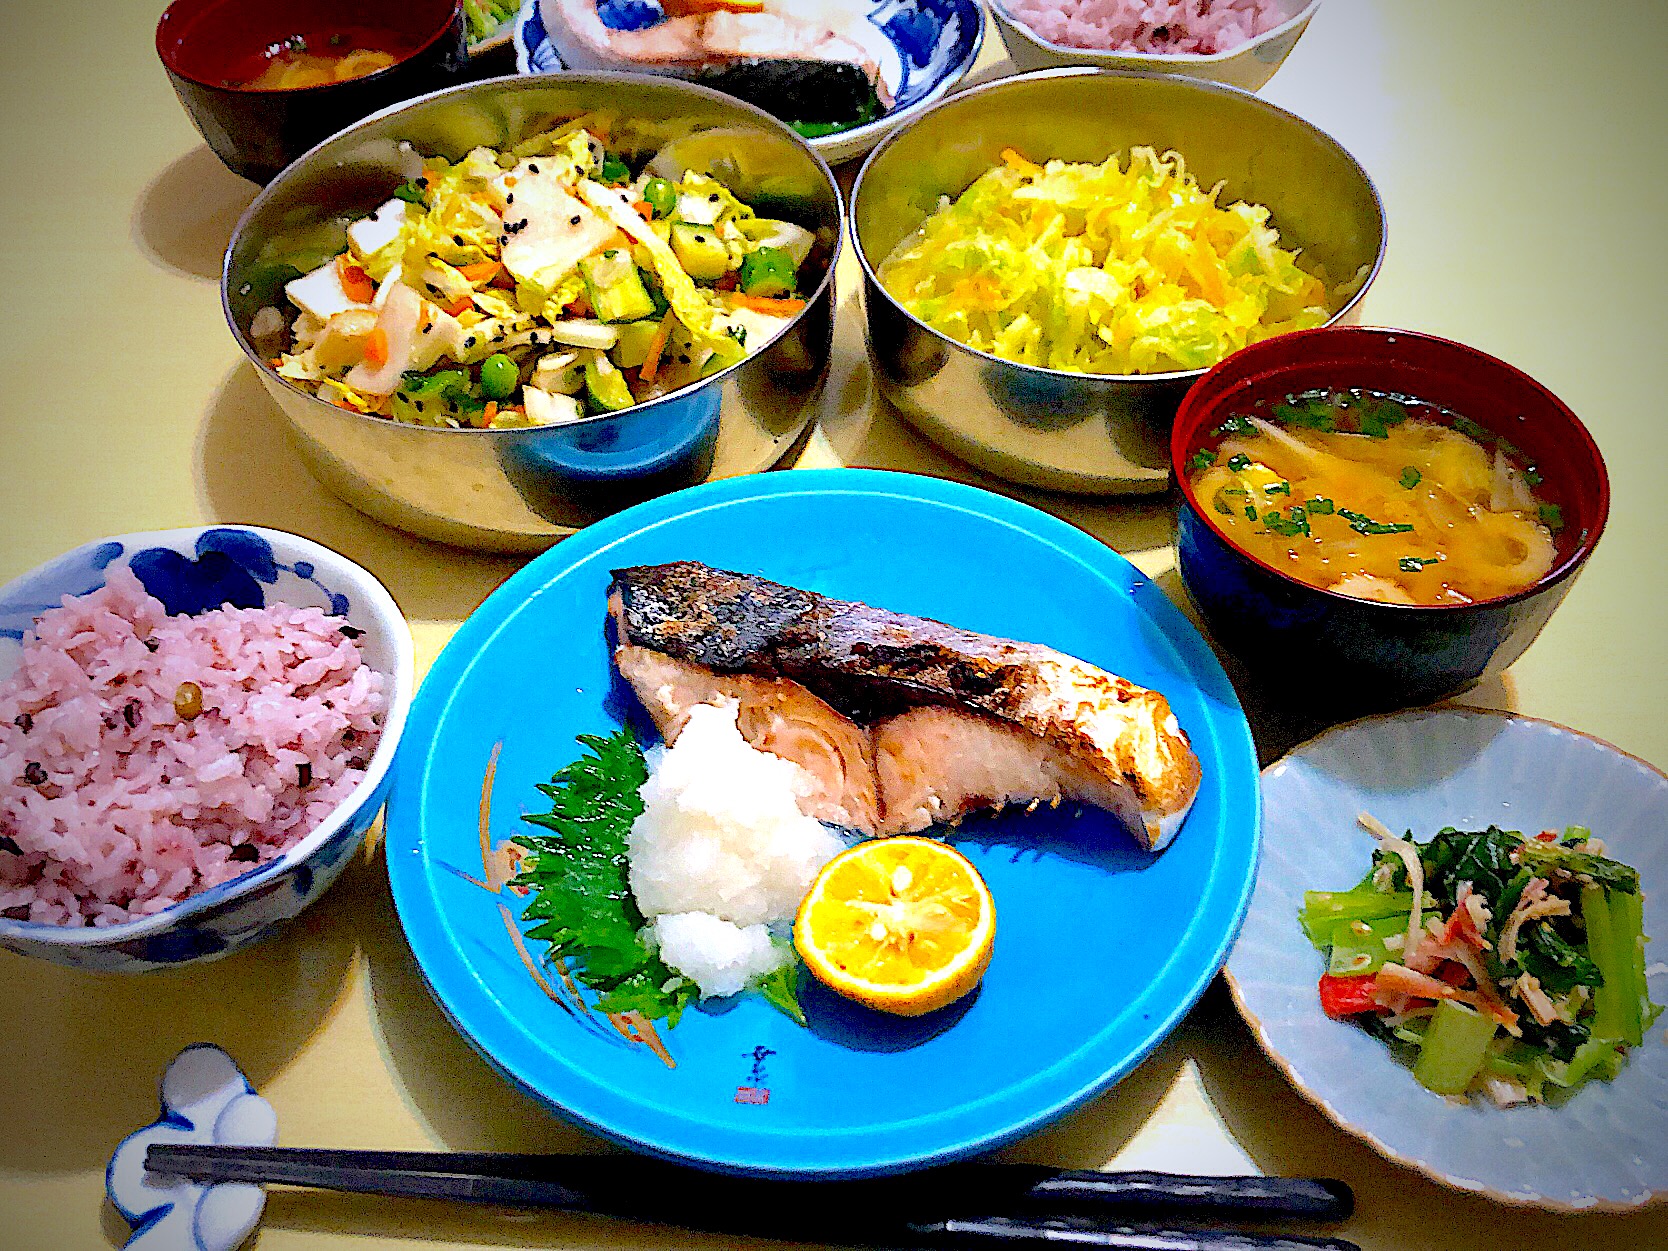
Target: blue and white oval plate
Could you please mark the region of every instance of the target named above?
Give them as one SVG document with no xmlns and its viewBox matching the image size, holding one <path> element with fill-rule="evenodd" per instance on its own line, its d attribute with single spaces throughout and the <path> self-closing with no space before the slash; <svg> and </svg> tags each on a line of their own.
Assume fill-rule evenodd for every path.
<svg viewBox="0 0 1668 1251">
<path fill-rule="evenodd" d="M 867 124 L 807 141 L 831 166 L 862 156 L 898 127 L 947 94 L 969 73 L 980 52 L 985 34 L 986 14 L 978 0 L 846 0 L 865 25 L 864 45 L 880 51 L 879 73 L 894 102 L 887 114 Z M 514 43 L 519 74 L 559 73 L 573 65 L 586 67 L 574 58 L 578 49 L 564 50 L 552 37 L 537 0 L 526 0 L 515 22 Z"/>
<path fill-rule="evenodd" d="M 924 477 L 863 470 L 805 470 L 726 480 L 651 501 L 590 527 L 529 564 L 477 609 L 435 664 L 415 704 L 387 818 L 386 850 L 398 914 L 429 987 L 460 1030 L 510 1081 L 582 1125 L 643 1151 L 713 1169 L 781 1177 L 848 1177 L 907 1169 L 992 1149 L 1059 1117 L 1124 1076 L 1178 1023 L 1218 969 L 1243 916 L 1257 860 L 1258 798 L 1255 753 L 1242 711 L 1212 652 L 1160 589 L 1118 555 L 1060 520 L 997 495 Z M 956 1006 L 914 1021 L 878 1015 L 809 984 L 804 1028 L 749 992 L 658 1029 L 648 1045 L 627 1038 L 594 1013 L 576 1010 L 555 972 L 541 971 L 554 994 L 540 987 L 511 934 L 517 897 L 487 890 L 478 820 L 490 761 L 488 844 L 506 841 L 542 803 L 535 786 L 578 755 L 575 735 L 614 732 L 634 702 L 613 674 L 602 625 L 612 568 L 687 559 L 1061 649 L 1165 693 L 1203 762 L 1203 789 L 1173 845 L 1148 854 L 1098 811 L 1013 812 L 967 823 L 951 837 L 990 884 L 999 914 L 994 955 L 980 990 Z"/>
<path fill-rule="evenodd" d="M 1650 1031 L 1614 1081 L 1587 1083 L 1566 1104 L 1510 1107 L 1446 1099 L 1423 1089 L 1383 1044 L 1349 1022 L 1331 1021 L 1320 1011 L 1316 985 L 1325 963 L 1297 925 L 1304 890 L 1342 889 L 1362 878 L 1372 860 L 1373 842 L 1355 823 L 1363 811 L 1422 840 L 1446 826 L 1477 830 L 1490 824 L 1530 832 L 1582 824 L 1592 829 L 1613 856 L 1638 868 L 1645 895 L 1644 932 L 1663 940 L 1668 925 L 1668 775 L 1604 742 L 1551 722 L 1475 709 L 1443 708 L 1372 717 L 1328 730 L 1269 767 L 1263 774 L 1264 860 L 1247 920 L 1226 968 L 1232 995 L 1266 1051 L 1298 1091 L 1334 1122 L 1384 1155 L 1438 1182 L 1507 1203 L 1562 1211 L 1623 1210 L 1668 1197 L 1668 1043 L 1660 1026 Z M 1668 966 L 1648 950 L 1650 987 L 1657 1002 L 1668 1001 Z"/>
</svg>

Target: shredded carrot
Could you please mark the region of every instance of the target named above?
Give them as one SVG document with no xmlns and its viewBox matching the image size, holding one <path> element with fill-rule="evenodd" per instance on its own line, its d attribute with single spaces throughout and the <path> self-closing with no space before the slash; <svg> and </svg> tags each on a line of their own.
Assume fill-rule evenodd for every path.
<svg viewBox="0 0 1668 1251">
<path fill-rule="evenodd" d="M 764 314 L 776 316 L 789 316 L 797 313 L 806 307 L 806 301 L 798 298 L 770 298 L 741 294 L 733 295 L 734 304 Z"/>
<path fill-rule="evenodd" d="M 336 257 L 336 265 L 340 282 L 346 295 L 356 303 L 367 304 L 375 298 L 375 285 L 365 270 L 352 260 L 346 252 Z"/>
<path fill-rule="evenodd" d="M 1001 153 L 1002 160 L 1010 167 L 1022 173 L 1033 172 L 1038 168 L 1035 164 L 1016 150 L 1011 148 L 1004 148 Z"/>
<path fill-rule="evenodd" d="M 442 306 L 445 313 L 455 317 L 473 307 L 473 301 L 468 297 L 462 297 L 449 305 Z"/>
<path fill-rule="evenodd" d="M 652 220 L 653 214 L 652 206 L 646 200 L 638 200 L 631 206 L 636 213 L 646 221 Z"/>
<path fill-rule="evenodd" d="M 364 360 L 374 366 L 381 366 L 386 364 L 389 358 L 389 347 L 387 335 L 383 328 L 375 326 L 367 338 L 364 351 Z"/>
<path fill-rule="evenodd" d="M 661 358 L 667 344 L 675 318 L 673 311 L 669 307 L 648 346 L 647 353 L 639 375 L 642 381 L 651 383 L 655 380 Z"/>
<path fill-rule="evenodd" d="M 497 415 L 500 410 L 496 401 L 488 401 L 485 406 L 482 418 L 482 426 L 489 426 L 492 421 Z"/>
<path fill-rule="evenodd" d="M 485 260 L 480 262 L 459 266 L 458 271 L 462 276 L 474 285 L 481 285 L 496 276 L 500 268 L 500 263 L 492 260 Z"/>
</svg>

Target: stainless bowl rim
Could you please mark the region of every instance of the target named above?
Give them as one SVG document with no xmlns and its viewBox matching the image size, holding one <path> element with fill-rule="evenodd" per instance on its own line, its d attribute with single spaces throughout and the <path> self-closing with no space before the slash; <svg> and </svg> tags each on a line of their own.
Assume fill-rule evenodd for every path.
<svg viewBox="0 0 1668 1251">
<path fill-rule="evenodd" d="M 942 333 L 920 319 L 887 292 L 858 237 L 857 212 L 871 167 L 897 142 L 941 110 L 973 97 L 1047 79 L 1090 78 L 1128 79 L 1235 97 L 1298 125 L 1332 148 L 1354 169 L 1369 192 L 1378 222 L 1379 246 L 1369 271 L 1346 302 L 1330 315 L 1323 327 L 1335 325 L 1354 309 L 1380 273 L 1387 252 L 1388 230 L 1382 198 L 1366 170 L 1337 140 L 1308 121 L 1249 92 L 1233 86 L 1164 73 L 1085 67 L 1060 67 L 1007 77 L 963 91 L 944 99 L 889 136 L 870 153 L 854 181 L 846 216 L 853 249 L 866 277 L 868 290 L 877 292 L 924 333 L 931 335 L 948 347 L 989 362 L 1049 379 L 1132 384 L 1183 381 L 1190 383 L 1204 376 L 1215 365 L 1189 370 L 1135 374 L 1105 374 L 1055 369 L 1018 362 L 973 347 Z"/>
<path fill-rule="evenodd" d="M 563 429 L 604 424 L 669 403 L 722 380 L 748 364 L 792 330 L 828 294 L 831 301 L 836 269 L 844 247 L 845 198 L 826 161 L 796 132 L 760 109 L 713 89 L 664 76 L 618 72 L 568 73 L 556 74 L 508 75 L 454 85 L 387 106 L 330 136 L 294 160 L 258 194 L 237 221 L 223 257 L 220 281 L 222 314 L 245 356 L 263 375 L 304 399 L 337 413 L 386 427 L 390 419 L 356 412 L 333 405 L 278 374 L 254 348 L 235 319 L 230 302 L 232 256 L 253 219 L 269 199 L 324 148 L 390 116 L 454 95 L 491 94 L 491 89 L 522 92 L 557 82 L 663 86 L 702 96 L 752 115 L 769 129 L 791 139 L 815 165 L 832 195 L 836 227 L 834 245 L 823 280 L 805 299 L 805 306 L 760 348 L 727 367 L 658 398 L 615 413 L 600 413 L 562 424 Z M 440 436 L 509 437 L 539 432 L 541 426 L 470 430 L 397 423 L 404 430 Z"/>
<path fill-rule="evenodd" d="M 1224 51 L 1212 54 L 1184 53 L 1150 53 L 1124 50 L 1083 48 L 1055 43 L 1039 35 L 1022 20 L 1009 14 L 1004 0 L 990 0 L 991 11 L 998 24 L 1013 30 L 1045 52 L 1068 59 L 1111 58 L 1169 66 L 1219 65 L 1243 56 L 1311 19 L 1323 0 L 1308 0 L 1299 11 L 1275 27 Z"/>
</svg>

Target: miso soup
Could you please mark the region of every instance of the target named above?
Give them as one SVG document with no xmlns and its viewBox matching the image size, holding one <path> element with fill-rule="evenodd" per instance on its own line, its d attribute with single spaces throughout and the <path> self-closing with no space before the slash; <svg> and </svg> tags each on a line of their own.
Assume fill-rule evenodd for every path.
<svg viewBox="0 0 1668 1251">
<path fill-rule="evenodd" d="M 1460 604 L 1510 595 L 1537 583 L 1556 563 L 1555 532 L 1562 526 L 1558 508 L 1535 494 L 1541 478 L 1508 444 L 1465 417 L 1407 397 L 1356 390 L 1302 392 L 1264 409 L 1231 417 L 1214 431 L 1215 444 L 1196 453 L 1187 468 L 1198 503 L 1236 547 L 1310 585 L 1358 598 L 1417 605 Z"/>
<path fill-rule="evenodd" d="M 414 51 L 397 31 L 351 26 L 335 30 L 302 32 L 268 45 L 239 65 L 227 85 L 252 90 L 289 90 L 331 84 L 369 75 L 392 66 Z"/>
</svg>

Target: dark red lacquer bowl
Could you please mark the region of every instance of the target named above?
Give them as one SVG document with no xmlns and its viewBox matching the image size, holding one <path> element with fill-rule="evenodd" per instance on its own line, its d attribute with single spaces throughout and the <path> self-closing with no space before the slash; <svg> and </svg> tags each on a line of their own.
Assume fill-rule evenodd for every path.
<svg viewBox="0 0 1668 1251">
<path fill-rule="evenodd" d="M 1332 714 L 1351 714 L 1434 702 L 1505 670 L 1533 641 L 1569 590 L 1604 529 L 1609 509 L 1609 478 L 1597 445 L 1575 414 L 1552 393 L 1519 370 L 1471 347 L 1429 335 L 1366 327 L 1333 327 L 1282 335 L 1237 352 L 1200 379 L 1185 397 L 1172 429 L 1172 464 L 1183 499 L 1178 518 L 1178 561 L 1182 579 L 1217 640 L 1270 692 L 1291 696 Z M 1193 452 L 1214 442 L 1212 431 L 1228 417 L 1312 388 L 1358 388 L 1409 395 L 1463 415 L 1520 450 L 1543 476 L 1536 496 L 1562 509 L 1555 565 L 1537 584 L 1509 596 L 1464 605 L 1408 606 L 1361 600 L 1309 585 L 1235 547 L 1192 491 L 1186 466 Z"/>
<path fill-rule="evenodd" d="M 452 84 L 467 66 L 466 30 L 460 0 L 359 0 L 350 6 L 338 0 L 177 0 L 163 14 L 156 32 L 157 50 L 183 106 L 210 147 L 229 169 L 258 183 L 266 183 L 294 159 L 339 130 L 383 108 Z M 299 34 L 340 31 L 345 27 L 391 31 L 398 38 L 386 49 L 401 58 L 393 65 L 363 77 L 328 85 L 282 90 L 258 90 L 232 85 L 246 76 L 252 55 Z"/>
</svg>

